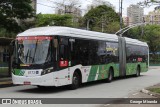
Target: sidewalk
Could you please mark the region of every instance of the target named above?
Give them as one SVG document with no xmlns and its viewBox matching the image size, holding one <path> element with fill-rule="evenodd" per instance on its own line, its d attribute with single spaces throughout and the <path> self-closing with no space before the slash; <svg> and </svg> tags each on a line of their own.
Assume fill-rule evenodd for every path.
<svg viewBox="0 0 160 107">
<path fill-rule="evenodd" d="M 4 78 L 0 78 L 0 88 L 8 87 L 13 86 L 11 77 L 2 77 Z"/>
</svg>

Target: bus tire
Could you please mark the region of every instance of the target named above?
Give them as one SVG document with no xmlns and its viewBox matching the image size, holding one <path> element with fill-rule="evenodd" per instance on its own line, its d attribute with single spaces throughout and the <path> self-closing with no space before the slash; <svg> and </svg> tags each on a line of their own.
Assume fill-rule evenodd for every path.
<svg viewBox="0 0 160 107">
<path fill-rule="evenodd" d="M 114 69 L 110 68 L 108 74 L 107 82 L 111 83 L 110 82 L 113 80 L 113 70 Z"/>
<path fill-rule="evenodd" d="M 136 77 L 139 77 L 140 75 L 140 66 L 137 66 L 136 75 Z"/>
<path fill-rule="evenodd" d="M 78 72 L 74 72 L 72 79 L 72 84 L 70 85 L 70 89 L 75 90 L 73 89 L 77 89 L 80 85 L 80 74 L 79 76 Z"/>
</svg>

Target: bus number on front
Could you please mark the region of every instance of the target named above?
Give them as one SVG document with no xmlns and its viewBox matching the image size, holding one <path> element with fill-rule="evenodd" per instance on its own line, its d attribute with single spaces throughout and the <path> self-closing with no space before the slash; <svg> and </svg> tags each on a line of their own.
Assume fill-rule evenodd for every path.
<svg viewBox="0 0 160 107">
<path fill-rule="evenodd" d="M 28 71 L 28 74 L 38 74 L 38 71 Z"/>
</svg>

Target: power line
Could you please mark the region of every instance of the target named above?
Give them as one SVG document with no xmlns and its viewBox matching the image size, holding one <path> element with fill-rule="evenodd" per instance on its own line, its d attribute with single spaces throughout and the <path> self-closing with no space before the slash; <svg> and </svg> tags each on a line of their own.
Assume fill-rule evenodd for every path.
<svg viewBox="0 0 160 107">
<path fill-rule="evenodd" d="M 47 1 L 55 3 L 55 2 L 51 0 L 47 0 Z"/>
<path fill-rule="evenodd" d="M 39 3 L 36 3 L 47 7 L 54 8 L 58 8 L 56 7 L 55 7 L 43 4 Z"/>
<path fill-rule="evenodd" d="M 58 3 L 50 0 L 46 0 L 48 1 L 56 4 L 60 4 L 62 3 Z"/>
<path fill-rule="evenodd" d="M 56 9 L 54 8 L 59 8 L 57 7 L 51 6 L 40 3 L 37 2 L 37 4 L 48 7 Z M 56 3 L 56 2 L 49 0 L 48 1 Z M 85 11 L 87 10 L 85 9 L 80 9 Z M 59 4 L 59 3 L 58 2 L 58 4 Z"/>
<path fill-rule="evenodd" d="M 47 1 L 54 3 L 55 4 L 56 4 L 60 5 L 65 6 L 65 4 L 57 2 L 50 0 Z"/>
</svg>

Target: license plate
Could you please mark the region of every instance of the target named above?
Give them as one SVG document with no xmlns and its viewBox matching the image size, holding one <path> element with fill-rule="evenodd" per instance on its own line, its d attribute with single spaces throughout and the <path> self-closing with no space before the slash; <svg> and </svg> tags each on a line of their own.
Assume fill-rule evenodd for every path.
<svg viewBox="0 0 160 107">
<path fill-rule="evenodd" d="M 27 81 L 24 81 L 24 85 L 31 85 L 31 82 Z"/>
<path fill-rule="evenodd" d="M 29 76 L 31 73 L 31 75 L 34 74 L 39 74 L 39 71 L 28 71 Z"/>
</svg>

